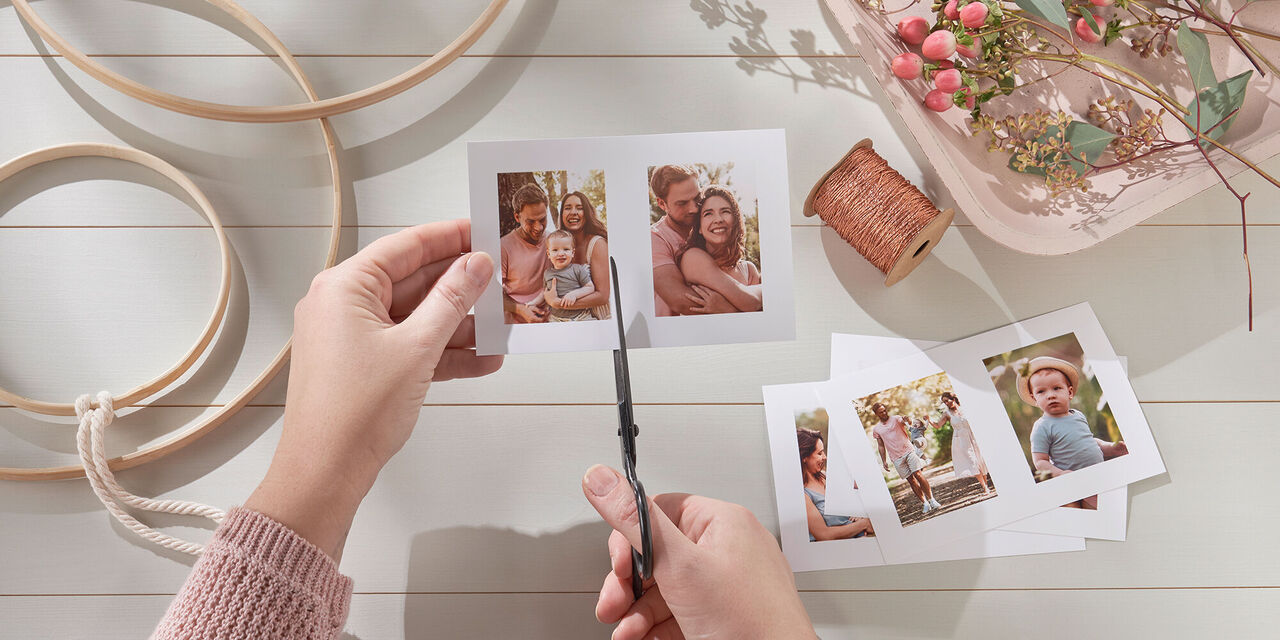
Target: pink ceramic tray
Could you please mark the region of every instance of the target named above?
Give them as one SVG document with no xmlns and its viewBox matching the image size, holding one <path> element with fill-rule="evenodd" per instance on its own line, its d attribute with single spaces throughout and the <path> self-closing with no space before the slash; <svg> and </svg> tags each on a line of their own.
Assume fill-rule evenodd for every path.
<svg viewBox="0 0 1280 640">
<path fill-rule="evenodd" d="M 986 235 L 1011 248 L 1033 254 L 1065 254 L 1094 245 L 1221 181 L 1192 147 L 1180 154 L 1166 153 L 1094 176 L 1088 193 L 1073 191 L 1051 198 L 1042 178 L 1009 169 L 1007 151 L 988 152 L 986 135 L 969 135 L 967 110 L 952 109 L 939 115 L 922 105 L 928 89 L 924 80 L 901 81 L 890 72 L 888 61 L 908 48 L 896 35 L 895 22 L 907 15 L 921 15 L 932 21 L 927 0 L 906 11 L 888 16 L 864 7 L 859 0 L 825 0 L 833 15 L 856 46 L 910 131 L 953 196 L 959 210 Z M 1230 130 L 1220 140 L 1256 164 L 1280 151 L 1280 91 L 1273 73 L 1261 78 L 1255 71 L 1244 104 Z M 1083 120 L 1089 104 L 1109 92 L 1121 99 L 1129 95 L 1081 70 L 1070 69 L 1033 94 L 1018 93 L 989 102 L 986 112 L 996 116 L 1040 108 L 1066 111 Z M 1088 45 L 1134 69 L 1153 70 L 1147 77 L 1169 77 L 1163 88 L 1184 104 L 1193 97 L 1188 74 L 1177 49 L 1167 59 L 1142 60 L 1121 40 L 1103 49 L 1101 44 Z M 1216 77 L 1224 79 L 1252 68 L 1226 38 L 1209 36 Z M 1278 33 L 1280 10 L 1259 6 L 1242 13 L 1237 24 Z M 1227 176 L 1249 169 L 1216 149 L 1212 156 Z M 1251 213 L 1280 199 L 1280 190 L 1249 198 Z M 1252 41 L 1272 60 L 1280 65 L 1280 45 L 1256 38 Z M 1218 213 L 1225 222 L 1239 221 L 1239 210 L 1232 198 Z M 1180 139 L 1186 129 L 1170 117 L 1164 127 L 1170 139 Z M 891 8 L 901 7 L 907 0 L 886 0 Z M 1106 20 L 1113 7 L 1099 11 Z M 1152 106 L 1139 96 L 1134 103 Z"/>
</svg>

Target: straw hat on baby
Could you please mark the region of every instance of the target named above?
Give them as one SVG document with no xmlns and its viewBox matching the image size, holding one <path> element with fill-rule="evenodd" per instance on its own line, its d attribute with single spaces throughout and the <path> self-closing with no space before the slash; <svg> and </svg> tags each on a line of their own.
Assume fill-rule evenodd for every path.
<svg viewBox="0 0 1280 640">
<path fill-rule="evenodd" d="M 1064 374 L 1068 379 L 1070 386 L 1079 389 L 1079 371 L 1073 364 L 1057 358 L 1045 356 L 1041 356 L 1031 360 L 1023 367 L 1019 369 L 1016 380 L 1017 391 L 1022 399 L 1029 404 L 1036 404 L 1030 389 L 1030 377 L 1038 371 L 1045 369 L 1052 369 L 1057 370 Z"/>
</svg>

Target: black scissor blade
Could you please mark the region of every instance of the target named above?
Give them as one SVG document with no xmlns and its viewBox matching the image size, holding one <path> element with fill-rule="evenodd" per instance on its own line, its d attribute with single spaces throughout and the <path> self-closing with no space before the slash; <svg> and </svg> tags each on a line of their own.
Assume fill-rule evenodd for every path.
<svg viewBox="0 0 1280 640">
<path fill-rule="evenodd" d="M 610 266 L 613 283 L 614 310 L 618 331 L 618 349 L 613 350 L 614 360 L 616 391 L 620 424 L 620 433 L 628 445 L 634 441 L 634 423 L 631 392 L 625 335 L 625 331 L 616 263 L 611 256 Z M 628 450 L 634 455 L 633 451 L 629 445 Z"/>
</svg>

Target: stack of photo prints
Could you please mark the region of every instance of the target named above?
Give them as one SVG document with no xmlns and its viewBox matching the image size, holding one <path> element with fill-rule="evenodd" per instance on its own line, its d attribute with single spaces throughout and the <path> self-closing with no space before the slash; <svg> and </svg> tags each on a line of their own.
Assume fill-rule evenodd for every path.
<svg viewBox="0 0 1280 640">
<path fill-rule="evenodd" d="M 795 571 L 801 571 L 1084 550 L 1084 538 L 1123 540 L 1127 528 L 1127 485 L 1165 472 L 1164 464 L 1126 374 L 1089 305 L 1081 304 L 951 343 L 923 343 L 902 339 L 833 334 L 830 381 L 763 387 L 783 550 Z"/>
<path fill-rule="evenodd" d="M 475 305 L 477 351 L 481 354 L 534 353 L 614 349 L 618 343 L 613 286 L 620 294 L 628 347 L 659 347 L 794 339 L 795 334 L 789 200 L 785 139 L 781 129 L 593 138 L 479 142 L 468 144 L 473 250 L 488 252 L 498 262 L 494 282 Z M 610 278 L 610 257 L 617 263 L 617 283 Z"/>
</svg>

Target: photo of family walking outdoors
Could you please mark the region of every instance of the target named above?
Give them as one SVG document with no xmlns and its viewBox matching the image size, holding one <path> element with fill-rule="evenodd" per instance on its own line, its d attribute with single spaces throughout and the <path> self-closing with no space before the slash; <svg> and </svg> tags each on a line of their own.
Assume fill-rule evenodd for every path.
<svg viewBox="0 0 1280 640">
<path fill-rule="evenodd" d="M 887 389 L 854 401 L 855 408 L 883 468 L 885 481 L 903 527 L 978 503 L 996 496 L 996 491 L 974 434 L 945 371 Z"/>
<path fill-rule="evenodd" d="M 857 518 L 827 513 L 825 508 L 827 488 L 827 443 L 829 428 L 829 418 L 826 410 L 820 406 L 808 410 L 796 412 L 795 417 L 801 475 L 805 500 L 806 517 L 810 542 L 851 539 L 874 535 L 870 520 L 864 517 Z"/>
<path fill-rule="evenodd" d="M 983 360 L 1016 433 L 1036 482 L 1040 482 L 1095 465 L 1128 453 L 1116 420 L 1074 334 L 1066 334 Z M 1062 506 L 1090 509 L 1097 509 L 1097 495 Z"/>
<path fill-rule="evenodd" d="M 500 277 L 505 324 L 590 321 L 610 318 L 611 301 L 609 259 L 606 224 L 604 171 L 592 170 L 583 175 L 570 171 L 541 171 L 498 174 L 498 207 L 500 238 Z"/>
<path fill-rule="evenodd" d="M 660 317 L 761 311 L 763 307 L 762 279 L 757 202 L 750 179 L 732 162 L 717 163 L 670 164 L 648 167 L 655 314 Z"/>
</svg>

